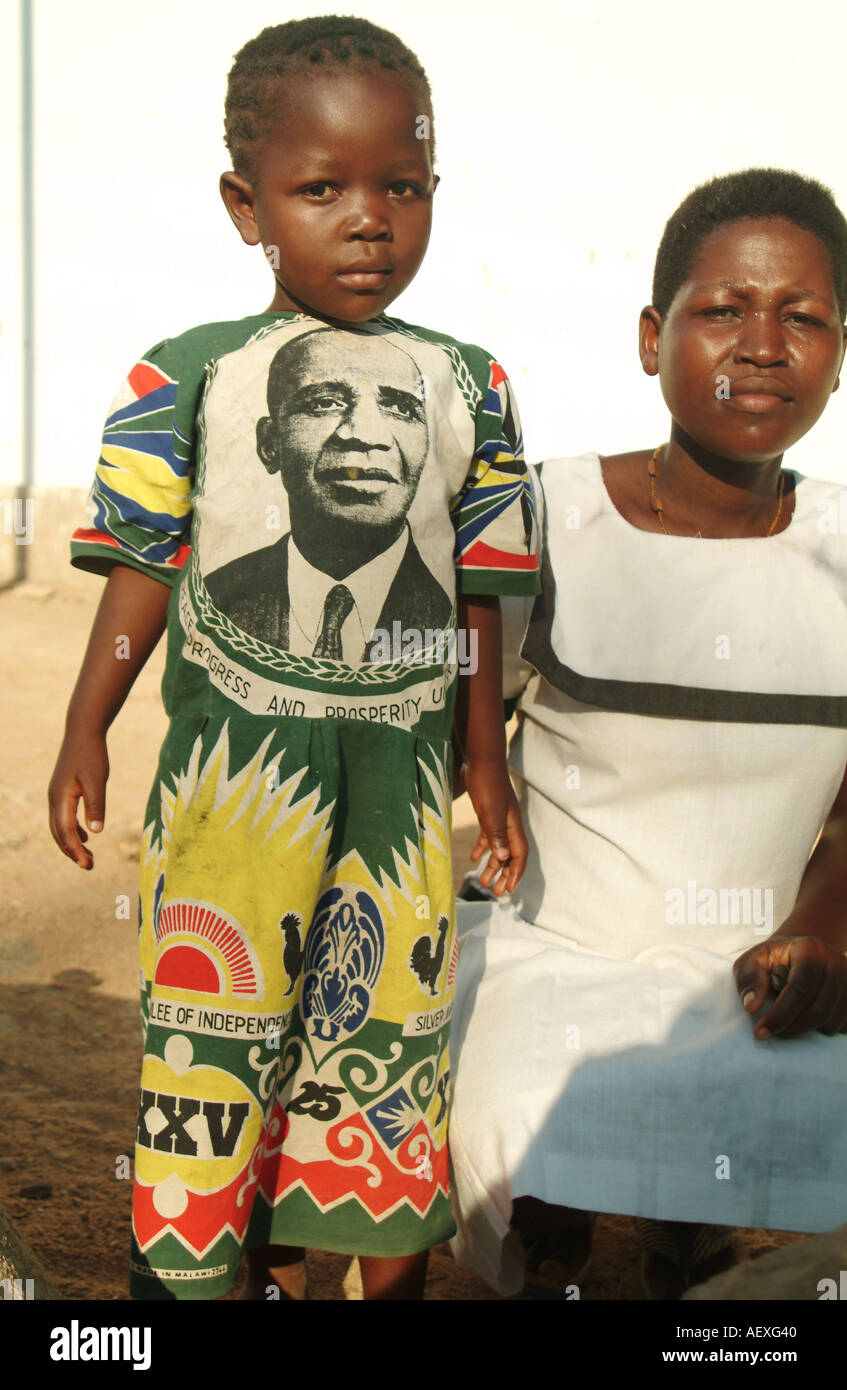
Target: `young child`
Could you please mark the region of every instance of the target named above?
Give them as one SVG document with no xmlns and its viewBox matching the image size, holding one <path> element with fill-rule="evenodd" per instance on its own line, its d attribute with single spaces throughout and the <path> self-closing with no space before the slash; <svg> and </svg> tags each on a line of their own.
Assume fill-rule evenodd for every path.
<svg viewBox="0 0 847 1390">
<path fill-rule="evenodd" d="M 429 1247 L 451 1234 L 446 1142 L 450 1067 L 448 1043 L 456 953 L 450 850 L 451 716 L 498 893 L 514 888 L 527 852 L 504 758 L 498 595 L 536 592 L 537 562 L 518 418 L 504 372 L 483 350 L 384 316 L 418 270 L 429 240 L 433 191 L 431 96 L 422 66 L 395 36 L 363 20 L 329 17 L 268 27 L 237 55 L 227 88 L 226 135 L 234 169 L 221 177 L 222 199 L 245 243 L 263 246 L 276 280 L 270 309 L 241 321 L 208 324 L 159 343 L 134 366 L 110 413 L 92 496 L 92 525 L 73 537 L 73 564 L 109 577 L 71 706 L 50 796 L 53 837 L 82 869 L 94 863 L 75 813 L 82 796 L 89 833 L 103 830 L 107 730 L 167 622 L 168 640 L 163 696 L 170 723 L 145 816 L 140 891 L 142 1010 L 146 1036 L 136 1148 L 131 1289 L 136 1298 L 215 1298 L 232 1288 L 244 1247 L 250 1252 L 250 1295 L 305 1296 L 304 1246 L 360 1255 L 365 1298 L 420 1297 Z"/>
</svg>

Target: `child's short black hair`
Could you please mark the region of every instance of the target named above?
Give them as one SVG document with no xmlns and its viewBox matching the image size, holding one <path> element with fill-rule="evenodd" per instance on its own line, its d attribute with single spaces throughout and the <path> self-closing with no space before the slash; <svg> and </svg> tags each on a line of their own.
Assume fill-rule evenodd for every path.
<svg viewBox="0 0 847 1390">
<path fill-rule="evenodd" d="M 237 53 L 229 75 L 225 107 L 225 139 L 236 173 L 251 179 L 255 174 L 256 147 L 272 128 L 274 116 L 270 100 L 281 82 L 320 72 L 331 66 L 352 63 L 373 65 L 401 74 L 418 102 L 420 113 L 428 118 L 430 153 L 435 153 L 432 135 L 432 98 L 426 74 L 419 60 L 394 34 L 363 19 L 347 16 L 325 16 L 292 21 L 266 28 Z"/>
<path fill-rule="evenodd" d="M 847 222 L 836 204 L 831 190 L 819 182 L 795 172 L 769 168 L 752 168 L 735 173 L 717 177 L 695 188 L 675 211 L 666 225 L 656 257 L 652 291 L 652 304 L 663 317 L 689 274 L 702 242 L 708 235 L 722 225 L 746 218 L 783 218 L 816 235 L 828 252 L 832 262 L 834 286 L 842 319 L 847 318 Z"/>
</svg>

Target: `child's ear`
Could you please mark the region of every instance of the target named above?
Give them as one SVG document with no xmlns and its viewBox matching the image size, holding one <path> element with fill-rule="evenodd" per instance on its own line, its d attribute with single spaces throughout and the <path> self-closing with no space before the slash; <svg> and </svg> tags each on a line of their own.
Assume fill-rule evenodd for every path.
<svg viewBox="0 0 847 1390">
<path fill-rule="evenodd" d="M 249 245 L 258 245 L 261 239 L 255 217 L 255 194 L 250 182 L 232 171 L 227 171 L 221 175 L 219 186 L 221 195 L 230 217 L 245 243 Z"/>
<path fill-rule="evenodd" d="M 639 352 L 644 372 L 648 375 L 657 375 L 659 370 L 658 359 L 658 343 L 662 320 L 661 316 L 653 306 L 646 306 L 641 312 L 639 324 Z"/>
<path fill-rule="evenodd" d="M 440 176 L 434 173 L 433 178 L 433 194 L 438 186 L 440 182 Z"/>
<path fill-rule="evenodd" d="M 839 373 L 836 378 L 832 389 L 834 393 L 839 387 L 840 383 L 840 371 L 844 364 L 845 352 L 847 352 L 847 327 L 843 331 L 843 341 L 841 359 L 839 369 Z"/>
</svg>

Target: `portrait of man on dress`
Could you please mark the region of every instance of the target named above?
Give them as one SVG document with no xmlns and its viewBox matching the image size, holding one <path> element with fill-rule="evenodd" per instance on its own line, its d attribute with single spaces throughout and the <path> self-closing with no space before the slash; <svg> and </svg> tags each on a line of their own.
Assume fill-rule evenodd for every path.
<svg viewBox="0 0 847 1390">
<path fill-rule="evenodd" d="M 274 543 L 240 556 L 206 574 L 205 585 L 214 606 L 245 632 L 292 654 L 337 659 L 355 665 L 375 658 L 373 633 L 392 630 L 393 623 L 419 630 L 447 628 L 452 602 L 421 556 L 407 519 L 431 445 L 423 378 L 412 356 L 380 334 L 344 332 L 327 327 L 311 330 L 285 343 L 272 358 L 267 379 L 267 413 L 256 421 L 256 452 L 268 474 L 278 474 L 286 495 L 290 530 Z"/>
</svg>

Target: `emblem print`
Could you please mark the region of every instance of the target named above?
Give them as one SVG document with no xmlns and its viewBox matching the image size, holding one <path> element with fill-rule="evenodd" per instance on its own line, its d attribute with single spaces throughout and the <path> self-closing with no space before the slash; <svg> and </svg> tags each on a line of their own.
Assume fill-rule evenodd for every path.
<svg viewBox="0 0 847 1390">
<path fill-rule="evenodd" d="M 244 928 L 229 914 L 209 903 L 187 899 L 176 899 L 159 906 L 156 918 L 157 961 L 154 978 L 156 984 L 199 993 L 237 996 L 264 999 L 264 980 L 256 952 Z"/>
<path fill-rule="evenodd" d="M 340 1029 L 351 1035 L 366 1021 L 373 1008 L 373 992 L 383 963 L 385 933 L 377 905 L 368 893 L 354 885 L 335 885 L 321 896 L 307 936 L 304 964 L 303 1014 L 314 1037 L 323 1041 L 337 1041 Z"/>
<path fill-rule="evenodd" d="M 394 1150 L 409 1135 L 421 1117 L 420 1112 L 408 1092 L 402 1085 L 365 1112 L 371 1124 L 388 1148 Z"/>
</svg>

